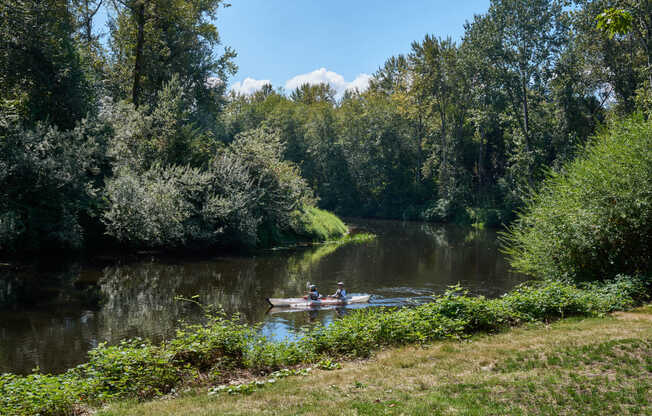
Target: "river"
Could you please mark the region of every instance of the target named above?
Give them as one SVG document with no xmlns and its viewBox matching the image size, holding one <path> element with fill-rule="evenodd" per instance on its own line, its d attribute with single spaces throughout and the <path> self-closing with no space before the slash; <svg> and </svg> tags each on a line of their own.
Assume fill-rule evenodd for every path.
<svg viewBox="0 0 652 416">
<path fill-rule="evenodd" d="M 240 313 L 243 319 L 251 323 L 260 323 L 263 334 L 278 339 L 292 337 L 297 329 L 315 322 L 328 323 L 351 308 L 383 305 L 396 306 L 425 302 L 457 282 L 474 293 L 492 297 L 501 295 L 526 278 L 511 271 L 499 250 L 495 231 L 426 223 L 370 220 L 350 220 L 353 229 L 376 233 L 377 239 L 359 244 L 310 246 L 259 251 L 252 254 L 172 257 L 142 252 L 129 257 L 99 256 L 81 261 L 37 261 L 33 266 L 20 268 L 0 267 L 0 372 L 27 373 L 37 367 L 43 372 L 60 372 L 86 360 L 86 351 L 105 341 L 112 343 L 130 337 L 143 337 L 158 341 L 171 337 L 181 320 L 196 321 L 201 318 L 201 309 L 189 302 L 178 300 L 176 296 L 191 297 L 197 295 L 203 304 L 221 305 L 227 313 Z M 302 296 L 308 281 L 317 284 L 321 293 L 333 293 L 339 280 L 344 281 L 349 294 L 372 294 L 369 305 L 356 305 L 345 308 L 313 311 L 270 308 L 264 298 Z"/>
</svg>

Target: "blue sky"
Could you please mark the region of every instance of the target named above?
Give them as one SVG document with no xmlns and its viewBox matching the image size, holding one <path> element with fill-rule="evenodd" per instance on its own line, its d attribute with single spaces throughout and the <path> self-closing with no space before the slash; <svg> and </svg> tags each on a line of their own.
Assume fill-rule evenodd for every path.
<svg viewBox="0 0 652 416">
<path fill-rule="evenodd" d="M 236 61 L 240 71 L 229 80 L 229 87 L 248 94 L 269 81 L 275 87 L 282 87 L 289 91 L 302 83 L 329 82 L 341 95 L 347 87 L 365 89 L 369 77 L 391 56 L 401 53 L 409 53 L 411 42 L 422 39 L 427 33 L 459 40 L 463 33 L 463 25 L 477 14 L 486 13 L 490 0 L 463 0 L 459 1 L 427 0 L 321 0 L 228 0 L 233 6 L 220 9 L 215 23 L 220 33 L 223 46 L 231 46 L 238 54 Z M 106 13 L 103 9 L 95 22 L 100 32 L 106 33 Z"/>
<path fill-rule="evenodd" d="M 231 86 L 249 92 L 268 80 L 276 87 L 291 88 L 302 82 L 328 81 L 339 91 L 351 86 L 365 87 L 367 75 L 373 74 L 391 55 L 408 52 L 412 41 L 421 39 L 428 33 L 443 37 L 449 36 L 457 40 L 463 35 L 464 22 L 472 19 L 473 15 L 486 12 L 489 6 L 489 0 L 456 1 L 424 0 L 347 0 L 316 1 L 306 0 L 231 0 L 232 7 L 220 9 L 216 23 L 224 45 L 234 48 L 238 54 L 236 61 L 240 70 L 230 81 Z"/>
</svg>

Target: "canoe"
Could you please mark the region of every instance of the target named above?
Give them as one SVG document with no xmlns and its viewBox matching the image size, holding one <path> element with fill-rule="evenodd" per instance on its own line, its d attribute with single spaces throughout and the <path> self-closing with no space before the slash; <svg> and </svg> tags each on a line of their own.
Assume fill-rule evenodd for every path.
<svg viewBox="0 0 652 416">
<path fill-rule="evenodd" d="M 352 296 L 345 299 L 333 298 L 329 297 L 317 300 L 310 300 L 302 298 L 267 298 L 267 301 L 273 306 L 298 307 L 298 308 L 311 307 L 315 307 L 331 305 L 344 305 L 354 303 L 365 303 L 369 301 L 371 295 L 360 295 L 358 296 Z"/>
</svg>

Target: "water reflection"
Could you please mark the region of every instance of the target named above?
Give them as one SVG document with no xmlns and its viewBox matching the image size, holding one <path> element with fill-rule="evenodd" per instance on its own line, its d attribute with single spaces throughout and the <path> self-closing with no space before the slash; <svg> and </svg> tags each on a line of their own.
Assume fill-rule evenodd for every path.
<svg viewBox="0 0 652 416">
<path fill-rule="evenodd" d="M 317 284 L 322 294 L 334 291 L 337 280 L 344 280 L 349 293 L 372 293 L 371 305 L 400 305 L 429 301 L 431 294 L 440 293 L 449 285 L 460 283 L 474 292 L 490 296 L 499 295 L 523 279 L 510 273 L 496 246 L 496 237 L 494 232 L 427 224 L 386 221 L 356 221 L 356 226 L 378 234 L 376 240 L 360 245 L 308 247 L 260 252 L 253 256 L 219 256 L 208 259 L 169 259 L 151 258 L 102 266 L 77 263 L 61 265 L 57 268 L 22 271 L 0 270 L 0 371 L 25 372 L 38 365 L 44 371 L 60 371 L 85 360 L 85 351 L 104 341 L 114 342 L 125 337 L 141 336 L 159 340 L 172 336 L 179 320 L 200 320 L 201 310 L 189 303 L 175 300 L 175 296 L 191 297 L 198 294 L 202 303 L 221 305 L 229 313 L 239 312 L 247 322 L 263 322 L 262 333 L 277 339 L 292 337 L 293 331 L 316 321 L 327 324 L 350 310 L 364 305 L 316 310 L 267 309 L 266 297 L 294 297 L 302 295 L 307 281 Z"/>
</svg>

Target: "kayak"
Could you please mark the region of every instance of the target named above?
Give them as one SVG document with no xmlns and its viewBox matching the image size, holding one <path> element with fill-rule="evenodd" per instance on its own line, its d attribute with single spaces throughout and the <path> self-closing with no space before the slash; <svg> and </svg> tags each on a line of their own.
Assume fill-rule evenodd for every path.
<svg viewBox="0 0 652 416">
<path fill-rule="evenodd" d="M 273 306 L 298 307 L 298 308 L 311 307 L 315 307 L 331 305 L 344 305 L 354 303 L 365 303 L 369 301 L 371 295 L 361 295 L 357 296 L 353 296 L 343 299 L 328 297 L 317 300 L 310 300 L 303 298 L 267 298 L 267 301 Z"/>
</svg>

